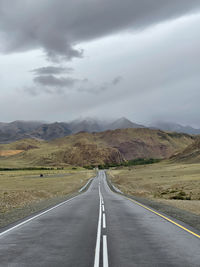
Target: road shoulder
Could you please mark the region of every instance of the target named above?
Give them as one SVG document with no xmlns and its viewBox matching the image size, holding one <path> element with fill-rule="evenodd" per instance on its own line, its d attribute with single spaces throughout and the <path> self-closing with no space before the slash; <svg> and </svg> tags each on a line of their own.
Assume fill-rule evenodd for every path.
<svg viewBox="0 0 200 267">
<path fill-rule="evenodd" d="M 130 195 L 122 194 L 123 195 L 128 198 L 132 199 L 144 205 L 157 211 L 158 212 L 168 216 L 191 227 L 195 230 L 200 231 L 200 216 L 184 210 L 175 207 L 170 205 L 165 204 L 155 200 Z M 116 189 L 116 188 L 115 184 L 113 188 L 113 186 L 110 179 L 108 173 L 107 175 L 107 181 L 110 188 L 113 192 L 120 194 Z"/>
</svg>

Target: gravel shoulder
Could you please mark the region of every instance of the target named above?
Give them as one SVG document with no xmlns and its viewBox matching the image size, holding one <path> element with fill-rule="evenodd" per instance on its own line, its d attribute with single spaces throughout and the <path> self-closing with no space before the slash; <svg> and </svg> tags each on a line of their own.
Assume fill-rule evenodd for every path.
<svg viewBox="0 0 200 267">
<path fill-rule="evenodd" d="M 4 230 L 3 228 L 10 226 L 11 228 L 12 224 L 16 224 L 16 223 L 21 221 L 25 218 L 27 217 L 27 218 L 37 214 L 62 202 L 78 194 L 78 193 L 75 194 L 62 197 L 58 197 L 49 199 L 43 200 L 39 202 L 32 203 L 23 207 L 17 208 L 16 208 L 5 213 L 0 213 L 0 230 Z"/>
</svg>

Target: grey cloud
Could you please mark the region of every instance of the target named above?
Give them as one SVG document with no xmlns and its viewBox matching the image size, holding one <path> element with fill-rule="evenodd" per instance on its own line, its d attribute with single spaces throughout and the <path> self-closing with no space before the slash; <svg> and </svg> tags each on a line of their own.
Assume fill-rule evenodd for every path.
<svg viewBox="0 0 200 267">
<path fill-rule="evenodd" d="M 34 97 L 36 97 L 41 94 L 44 93 L 42 94 L 53 95 L 60 95 L 65 93 L 64 89 L 59 87 L 43 87 L 41 88 L 37 86 L 28 86 L 30 87 L 25 87 L 23 91 L 28 94 Z"/>
<path fill-rule="evenodd" d="M 32 96 L 36 96 L 42 93 L 45 94 L 64 94 L 68 92 L 72 89 L 76 90 L 75 86 L 76 87 L 80 87 L 84 86 L 85 83 L 89 83 L 87 79 L 78 79 L 70 77 L 57 77 L 54 75 L 37 75 L 33 80 L 35 86 L 24 87 L 24 91 Z"/>
<path fill-rule="evenodd" d="M 51 93 L 62 93 L 66 92 L 67 89 L 73 89 L 78 92 L 84 93 L 95 94 L 99 94 L 110 89 L 115 86 L 119 83 L 121 82 L 122 78 L 120 75 L 115 78 L 110 82 L 105 82 L 99 85 L 96 85 L 87 79 L 78 79 L 70 77 L 57 77 L 54 75 L 37 75 L 33 80 L 33 81 L 37 86 L 35 87 L 27 87 L 25 88 L 25 92 L 27 92 L 32 95 L 37 95 L 42 92 L 47 94 Z M 39 87 L 40 85 L 40 90 L 38 90 L 38 85 Z"/>
<path fill-rule="evenodd" d="M 117 76 L 117 77 L 113 79 L 112 83 L 114 86 L 119 84 L 122 80 L 123 78 L 121 76 Z"/>
<path fill-rule="evenodd" d="M 97 85 L 92 84 L 87 78 L 86 80 L 85 78 L 84 83 L 81 84 L 81 87 L 78 88 L 77 91 L 82 92 L 93 94 L 99 94 L 110 89 L 111 89 L 117 85 L 122 81 L 122 77 L 121 76 L 117 76 L 110 82 L 104 82 L 103 84 Z"/>
<path fill-rule="evenodd" d="M 106 84 L 98 85 L 100 86 L 95 85 L 91 85 L 86 83 L 84 86 L 82 83 L 81 87 L 77 88 L 77 91 L 81 93 L 85 93 L 94 94 L 96 95 L 102 93 L 102 92 L 107 90 L 108 89 L 108 85 Z"/>
<path fill-rule="evenodd" d="M 41 75 L 43 76 L 38 76 L 33 79 L 34 82 L 38 84 L 43 86 L 56 87 L 72 87 L 80 80 L 69 77 L 65 78 L 66 77 L 56 77 L 53 75 Z"/>
<path fill-rule="evenodd" d="M 31 72 L 32 72 L 36 75 L 47 75 L 52 74 L 50 75 L 54 74 L 69 73 L 73 71 L 73 69 L 68 67 L 60 67 L 50 66 L 46 66 L 48 67 L 43 67 L 31 70 Z"/>
<path fill-rule="evenodd" d="M 12 6 L 9 0 L 0 0 L 0 52 L 7 53 L 30 50 L 33 49 L 43 49 L 49 59 L 55 61 L 64 60 L 69 60 L 75 57 L 83 57 L 83 51 L 78 49 L 76 45 L 84 41 L 90 40 L 127 29 L 132 30 L 140 30 L 151 25 L 167 20 L 178 17 L 189 12 L 195 12 L 200 6 L 200 0 L 173 0 L 168 1 L 164 0 L 105 0 L 98 1 L 84 0 L 45 0 L 41 1 L 29 0 L 18 0 L 12 1 Z"/>
</svg>

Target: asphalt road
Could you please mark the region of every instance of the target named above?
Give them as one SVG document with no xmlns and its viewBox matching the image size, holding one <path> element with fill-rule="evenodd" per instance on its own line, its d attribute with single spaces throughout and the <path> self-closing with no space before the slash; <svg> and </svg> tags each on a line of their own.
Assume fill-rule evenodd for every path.
<svg viewBox="0 0 200 267">
<path fill-rule="evenodd" d="M 180 267 L 200 266 L 200 239 L 192 234 L 172 223 L 120 195 L 112 192 L 109 188 L 106 181 L 104 172 L 100 171 L 98 175 L 91 184 L 88 191 L 52 209 L 23 222 L 19 225 L 0 233 L 0 266 L 18 266 L 22 267 L 37 266 L 57 267 L 62 266 L 77 267 L 81 266 L 88 267 L 92 266 L 115 267 L 152 266 L 182 266 Z"/>
</svg>

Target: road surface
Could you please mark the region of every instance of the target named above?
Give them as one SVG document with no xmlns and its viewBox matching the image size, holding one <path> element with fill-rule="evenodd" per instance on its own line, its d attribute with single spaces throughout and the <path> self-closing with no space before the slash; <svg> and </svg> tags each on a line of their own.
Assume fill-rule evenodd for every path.
<svg viewBox="0 0 200 267">
<path fill-rule="evenodd" d="M 17 266 L 22 267 L 42 266 L 53 267 L 59 266 L 80 267 L 96 267 L 100 266 L 107 267 L 160 266 L 182 266 L 180 267 L 200 266 L 200 239 L 192 234 L 174 224 L 129 200 L 125 197 L 112 192 L 109 188 L 106 181 L 104 171 L 100 171 L 97 176 L 92 182 L 87 192 L 83 193 L 72 199 L 58 206 L 32 218 L 4 232 L 0 233 L 0 266 L 9 267 Z"/>
</svg>

